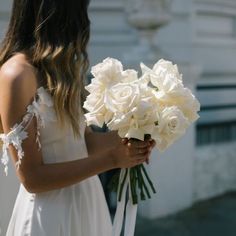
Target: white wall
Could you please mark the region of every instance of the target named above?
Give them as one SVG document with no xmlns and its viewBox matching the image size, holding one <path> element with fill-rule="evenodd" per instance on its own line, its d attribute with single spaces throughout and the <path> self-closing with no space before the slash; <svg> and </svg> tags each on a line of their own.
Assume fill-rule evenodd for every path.
<svg viewBox="0 0 236 236">
<path fill-rule="evenodd" d="M 224 193 L 227 191 L 231 191 L 236 190 L 236 141 L 231 143 L 223 143 L 219 145 L 210 145 L 203 147 L 199 148 L 195 154 L 194 173 L 194 191 L 193 193 L 194 201 L 207 199 Z"/>
</svg>

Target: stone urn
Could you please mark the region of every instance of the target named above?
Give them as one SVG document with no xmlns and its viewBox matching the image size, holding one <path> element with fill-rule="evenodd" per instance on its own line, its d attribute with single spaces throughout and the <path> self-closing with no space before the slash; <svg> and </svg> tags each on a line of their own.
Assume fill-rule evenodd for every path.
<svg viewBox="0 0 236 236">
<path fill-rule="evenodd" d="M 128 23 L 134 28 L 135 28 L 138 34 L 138 44 L 134 46 L 131 50 L 124 55 L 124 59 L 126 62 L 133 63 L 142 61 L 150 64 L 165 56 L 165 54 L 159 49 L 158 44 L 154 39 L 159 29 L 165 25 L 170 21 L 171 15 L 170 11 L 172 0 L 125 0 L 125 11 Z"/>
</svg>

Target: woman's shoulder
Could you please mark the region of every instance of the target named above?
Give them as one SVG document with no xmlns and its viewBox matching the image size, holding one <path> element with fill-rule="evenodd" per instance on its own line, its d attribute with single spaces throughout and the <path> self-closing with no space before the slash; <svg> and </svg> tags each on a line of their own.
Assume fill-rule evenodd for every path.
<svg viewBox="0 0 236 236">
<path fill-rule="evenodd" d="M 37 78 L 34 67 L 28 62 L 26 57 L 23 53 L 18 53 L 10 58 L 1 66 L 0 71 L 0 87 L 2 91 L 9 91 L 7 92 L 16 94 L 19 93 L 24 94 L 24 96 L 31 97 L 34 95 L 37 89 Z"/>
<path fill-rule="evenodd" d="M 36 76 L 33 69 L 24 57 L 25 56 L 20 54 L 12 57 L 1 66 L 0 71 L 0 116 L 3 123 L 7 123 L 9 129 L 16 123 L 21 119 L 22 115 L 24 115 L 27 107 L 32 101 L 35 96 L 37 89 L 37 82 Z"/>
</svg>

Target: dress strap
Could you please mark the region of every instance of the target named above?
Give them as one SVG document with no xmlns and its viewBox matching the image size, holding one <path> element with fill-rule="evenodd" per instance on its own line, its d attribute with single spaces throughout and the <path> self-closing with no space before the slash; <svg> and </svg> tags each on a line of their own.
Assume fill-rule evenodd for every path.
<svg viewBox="0 0 236 236">
<path fill-rule="evenodd" d="M 53 106 L 52 99 L 43 87 L 39 87 L 32 103 L 27 106 L 27 110 L 25 115 L 23 116 L 22 121 L 18 124 L 16 124 L 12 127 L 10 132 L 6 134 L 4 133 L 0 134 L 0 140 L 2 141 L 1 160 L 4 166 L 4 170 L 7 176 L 8 172 L 8 165 L 10 157 L 9 149 L 9 145 L 13 145 L 17 152 L 18 157 L 18 161 L 16 163 L 16 167 L 18 170 L 24 156 L 24 152 L 22 148 L 22 143 L 28 136 L 27 129 L 35 116 L 37 123 L 37 130 L 36 141 L 38 144 L 39 150 L 41 149 L 40 136 L 40 128 L 45 126 L 45 122 L 49 120 L 50 121 L 55 121 L 55 115 L 52 106 Z M 41 111 L 41 106 L 44 106 L 44 112 Z"/>
</svg>

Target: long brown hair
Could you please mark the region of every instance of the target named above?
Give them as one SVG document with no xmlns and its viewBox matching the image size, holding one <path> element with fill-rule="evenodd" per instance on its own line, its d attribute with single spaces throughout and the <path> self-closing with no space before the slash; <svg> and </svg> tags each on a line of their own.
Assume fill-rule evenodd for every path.
<svg viewBox="0 0 236 236">
<path fill-rule="evenodd" d="M 19 52 L 23 52 L 27 57 L 31 64 L 36 68 L 40 76 L 39 84 L 45 87 L 51 94 L 54 101 L 54 106 L 59 120 L 63 126 L 65 121 L 69 121 L 73 129 L 75 134 L 79 134 L 79 123 L 80 109 L 79 105 L 82 101 L 83 87 L 83 83 L 88 69 L 89 63 L 87 52 L 87 46 L 90 34 L 90 21 L 88 15 L 89 0 L 14 0 L 10 22 L 7 32 L 0 49 L 0 67 L 12 56 Z"/>
</svg>

